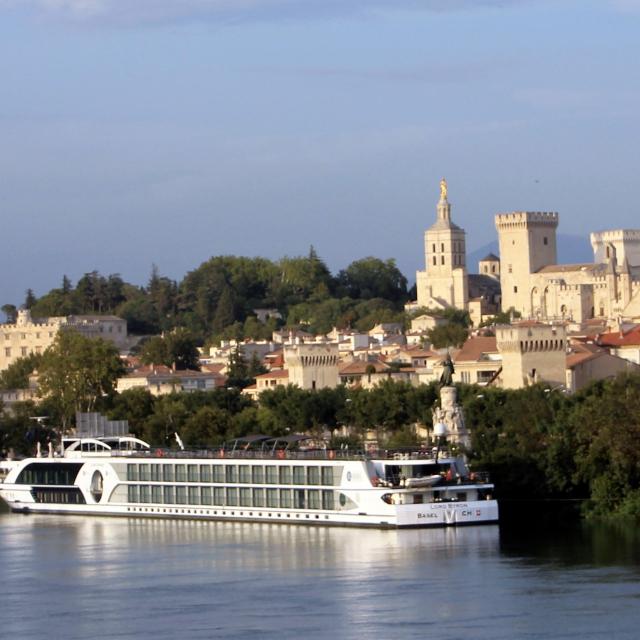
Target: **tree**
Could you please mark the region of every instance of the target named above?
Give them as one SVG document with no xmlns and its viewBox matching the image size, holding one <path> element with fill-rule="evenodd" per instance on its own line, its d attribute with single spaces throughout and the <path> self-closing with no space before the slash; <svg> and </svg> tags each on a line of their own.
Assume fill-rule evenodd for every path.
<svg viewBox="0 0 640 640">
<path fill-rule="evenodd" d="M 34 353 L 26 357 L 20 358 L 8 366 L 4 371 L 0 372 L 0 389 L 4 390 L 17 389 L 26 389 L 29 385 L 29 377 L 39 366 L 42 360 L 42 355 Z"/>
<path fill-rule="evenodd" d="M 468 338 L 468 330 L 459 324 L 455 323 L 449 323 L 447 324 L 434 327 L 427 332 L 428 338 L 434 348 L 461 347 Z"/>
<path fill-rule="evenodd" d="M 46 397 L 54 408 L 61 421 L 63 430 L 68 427 L 77 411 L 92 411 L 99 397 L 113 393 L 117 377 L 123 373 L 123 366 L 117 350 L 110 342 L 97 338 L 88 338 L 72 330 L 60 330 L 52 345 L 44 352 L 39 372 L 39 392 L 42 397 Z"/>
<path fill-rule="evenodd" d="M 197 348 L 195 339 L 189 331 L 183 328 L 177 328 L 161 337 L 155 336 L 146 341 L 141 348 L 140 356 L 143 363 L 148 364 L 160 364 L 182 370 L 199 368 L 199 352 Z"/>
<path fill-rule="evenodd" d="M 393 258 L 385 261 L 372 257 L 367 257 L 353 262 L 344 270 L 339 272 L 337 279 L 339 289 L 346 295 L 352 298 L 368 299 L 375 298 L 381 298 L 396 303 L 404 302 L 407 298 L 407 280 L 397 267 Z"/>
<path fill-rule="evenodd" d="M 15 323 L 17 315 L 17 309 L 15 305 L 11 304 L 4 304 L 1 308 L 2 312 L 5 314 L 7 323 Z"/>
<path fill-rule="evenodd" d="M 26 292 L 25 300 L 24 304 L 25 308 L 30 309 L 33 307 L 37 300 L 36 296 L 31 288 L 29 288 Z"/>
</svg>

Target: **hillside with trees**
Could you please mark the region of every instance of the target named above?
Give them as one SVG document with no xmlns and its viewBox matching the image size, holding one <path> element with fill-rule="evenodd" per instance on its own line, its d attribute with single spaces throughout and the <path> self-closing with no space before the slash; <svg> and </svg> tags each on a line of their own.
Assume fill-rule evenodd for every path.
<svg viewBox="0 0 640 640">
<path fill-rule="evenodd" d="M 273 331 L 283 325 L 300 326 L 312 332 L 326 333 L 334 327 L 368 330 L 378 323 L 403 320 L 403 305 L 409 298 L 406 279 L 393 261 L 369 257 L 354 261 L 334 276 L 312 247 L 306 257 L 287 257 L 274 261 L 262 258 L 215 256 L 188 273 L 178 282 L 161 275 L 154 265 L 147 285 L 139 286 L 125 282 L 117 273 L 105 276 L 95 271 L 86 274 L 74 285 L 65 275 L 60 286 L 37 298 L 29 289 L 24 303 L 34 317 L 92 314 L 115 314 L 127 320 L 129 332 L 140 335 L 156 334 L 180 327 L 195 337 L 199 344 L 212 343 L 222 338 L 270 338 Z M 271 318 L 264 323 L 257 321 L 255 309 L 276 309 L 282 319 Z M 15 315 L 16 306 L 8 303 L 2 307 L 9 321 Z"/>
</svg>

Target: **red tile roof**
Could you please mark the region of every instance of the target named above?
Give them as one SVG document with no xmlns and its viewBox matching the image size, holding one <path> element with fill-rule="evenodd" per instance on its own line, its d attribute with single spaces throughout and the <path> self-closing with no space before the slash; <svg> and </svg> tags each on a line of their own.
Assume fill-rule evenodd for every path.
<svg viewBox="0 0 640 640">
<path fill-rule="evenodd" d="M 483 354 L 489 353 L 494 354 L 498 353 L 496 338 L 495 336 L 477 336 L 468 338 L 460 350 L 453 355 L 452 359 L 456 362 L 476 362 L 480 360 Z"/>
<path fill-rule="evenodd" d="M 598 345 L 610 347 L 633 346 L 640 346 L 640 325 L 639 325 L 626 332 L 616 332 L 604 333 L 598 336 L 596 341 Z"/>
</svg>

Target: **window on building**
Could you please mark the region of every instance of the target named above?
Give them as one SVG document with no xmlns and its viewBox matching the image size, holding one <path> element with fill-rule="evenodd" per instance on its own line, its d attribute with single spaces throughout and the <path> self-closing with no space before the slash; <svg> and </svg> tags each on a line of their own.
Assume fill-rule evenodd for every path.
<svg viewBox="0 0 640 640">
<path fill-rule="evenodd" d="M 548 238 L 545 236 L 543 239 L 543 243 L 544 245 L 548 245 Z"/>
<path fill-rule="evenodd" d="M 444 252 L 445 248 L 444 247 L 444 243 L 441 243 L 441 252 Z"/>
<path fill-rule="evenodd" d="M 516 286 L 515 285 L 513 289 L 515 294 L 516 293 L 518 292 L 518 287 Z"/>
<path fill-rule="evenodd" d="M 434 266 L 437 265 L 437 259 L 435 255 L 434 255 L 432 259 L 433 260 L 433 264 Z"/>
<path fill-rule="evenodd" d="M 510 263 L 508 266 L 508 273 L 512 273 L 512 266 Z"/>
<path fill-rule="evenodd" d="M 445 263 L 445 259 L 444 255 L 442 256 L 441 257 L 441 264 L 444 265 Z"/>
</svg>

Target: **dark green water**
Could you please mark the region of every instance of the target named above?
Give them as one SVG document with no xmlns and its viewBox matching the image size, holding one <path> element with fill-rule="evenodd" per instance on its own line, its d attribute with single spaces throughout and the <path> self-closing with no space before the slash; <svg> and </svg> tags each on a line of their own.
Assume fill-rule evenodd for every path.
<svg viewBox="0 0 640 640">
<path fill-rule="evenodd" d="M 456 529 L 388 531 L 253 524 L 184 522 L 156 520 L 22 515 L 3 512 L 0 517 L 1 638 L 39 638 L 406 638 L 471 639 L 596 638 L 635 639 L 640 637 L 640 539 L 635 529 L 586 526 L 493 526 Z"/>
</svg>

